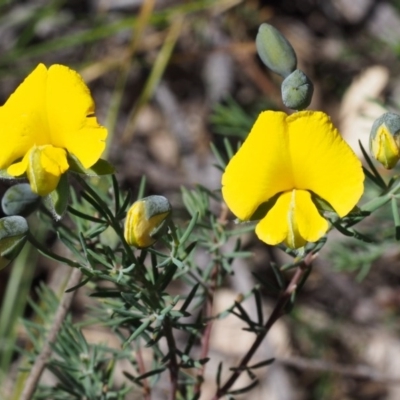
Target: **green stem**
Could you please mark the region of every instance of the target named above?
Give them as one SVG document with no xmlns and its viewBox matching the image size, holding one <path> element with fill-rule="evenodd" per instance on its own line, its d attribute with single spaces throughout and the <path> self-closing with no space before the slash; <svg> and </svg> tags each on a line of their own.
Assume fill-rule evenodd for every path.
<svg viewBox="0 0 400 400">
<path fill-rule="evenodd" d="M 68 265 L 75 268 L 80 268 L 83 266 L 79 263 L 71 260 L 61 256 L 54 253 L 50 250 L 42 245 L 39 241 L 37 241 L 35 237 L 29 232 L 27 236 L 28 241 L 41 253 L 47 257 Z"/>
<path fill-rule="evenodd" d="M 394 194 L 400 189 L 400 182 L 390 190 L 386 193 L 378 197 L 371 200 L 365 204 L 361 207 L 361 211 L 365 211 L 372 212 L 381 207 L 385 204 L 389 202 Z"/>
</svg>

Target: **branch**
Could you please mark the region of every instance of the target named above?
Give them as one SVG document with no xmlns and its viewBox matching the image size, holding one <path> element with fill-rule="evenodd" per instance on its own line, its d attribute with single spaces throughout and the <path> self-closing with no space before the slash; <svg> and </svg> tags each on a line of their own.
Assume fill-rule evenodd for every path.
<svg viewBox="0 0 400 400">
<path fill-rule="evenodd" d="M 219 265 L 215 263 L 212 273 L 211 278 L 211 282 L 210 286 L 208 290 L 206 302 L 205 307 L 205 314 L 206 326 L 201 339 L 201 348 L 200 359 L 205 359 L 209 352 L 211 333 L 213 322 L 210 318 L 212 315 L 214 299 L 214 296 L 216 288 L 216 281 L 218 274 L 219 269 Z M 197 373 L 196 378 L 196 384 L 194 390 L 195 395 L 200 395 L 201 387 L 204 380 L 204 375 L 206 364 L 202 364 Z"/>
<path fill-rule="evenodd" d="M 318 359 L 309 359 L 301 357 L 291 357 L 277 358 L 275 362 L 302 370 L 311 370 L 323 372 L 327 372 L 341 375 L 352 378 L 361 379 L 367 379 L 373 381 L 389 384 L 400 384 L 400 377 L 391 377 L 381 373 L 366 365 L 345 365 L 341 364 Z"/>
<path fill-rule="evenodd" d="M 179 367 L 176 356 L 176 347 L 175 340 L 173 335 L 171 322 L 168 316 L 164 319 L 165 335 L 167 342 L 169 350 L 169 357 L 170 359 L 168 368 L 170 372 L 170 378 L 171 386 L 169 400 L 176 400 L 176 394 L 178 389 L 178 385 Z"/>
<path fill-rule="evenodd" d="M 140 375 L 146 373 L 146 370 L 140 345 L 140 341 L 137 341 L 137 346 L 136 355 L 138 366 L 138 370 Z M 143 395 L 144 400 L 151 400 L 151 389 L 149 385 L 148 381 L 145 377 L 145 379 L 142 379 L 143 387 Z"/>
<path fill-rule="evenodd" d="M 223 386 L 218 389 L 212 400 L 216 400 L 228 393 L 228 392 L 240 375 L 246 368 L 248 363 L 255 353 L 263 341 L 269 331 L 276 321 L 284 314 L 284 310 L 292 295 L 295 291 L 302 278 L 309 269 L 314 255 L 309 252 L 302 264 L 298 266 L 292 278 L 285 291 L 280 295 L 276 304 L 269 318 L 264 326 L 264 328 L 257 336 L 251 347 L 242 359 L 239 365 L 232 373 L 230 377 Z"/>
</svg>

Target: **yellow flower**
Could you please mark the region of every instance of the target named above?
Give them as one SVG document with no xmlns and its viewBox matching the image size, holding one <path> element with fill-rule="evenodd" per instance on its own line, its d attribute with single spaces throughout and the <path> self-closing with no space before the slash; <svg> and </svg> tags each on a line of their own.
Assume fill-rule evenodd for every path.
<svg viewBox="0 0 400 400">
<path fill-rule="evenodd" d="M 312 198 L 313 193 L 326 201 L 341 218 L 351 211 L 362 195 L 364 177 L 361 164 L 351 149 L 341 137 L 327 115 L 321 112 L 307 111 L 298 112 L 289 116 L 281 112 L 266 111 L 260 114 L 248 137 L 238 152 L 230 161 L 222 178 L 222 194 L 228 206 L 240 220 L 261 219 L 256 228 L 256 233 L 261 240 L 271 245 L 275 245 L 284 242 L 288 247 L 297 248 L 304 246 L 308 242 L 315 242 L 323 236 L 329 228 L 328 222 L 320 215 Z"/>
<path fill-rule="evenodd" d="M 17 177 L 26 174 L 33 192 L 44 196 L 56 189 L 61 176 L 69 169 L 67 158 L 68 153 L 74 155 L 85 168 L 89 168 L 97 162 L 105 147 L 105 141 L 107 134 L 107 129 L 99 125 L 94 115 L 95 107 L 89 90 L 78 73 L 63 65 L 52 65 L 48 70 L 43 64 L 39 64 L 9 98 L 5 104 L 0 109 L 0 169 L 7 169 L 8 174 Z"/>
</svg>

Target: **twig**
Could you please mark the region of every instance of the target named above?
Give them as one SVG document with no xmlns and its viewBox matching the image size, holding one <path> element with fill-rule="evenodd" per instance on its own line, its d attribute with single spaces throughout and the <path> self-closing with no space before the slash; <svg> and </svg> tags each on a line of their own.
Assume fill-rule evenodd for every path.
<svg viewBox="0 0 400 400">
<path fill-rule="evenodd" d="M 238 367 L 234 369 L 230 377 L 223 386 L 218 389 L 212 400 L 216 400 L 225 395 L 236 381 L 242 372 L 245 370 L 248 363 L 263 341 L 272 326 L 284 313 L 284 309 L 305 273 L 309 270 L 314 255 L 310 253 L 306 257 L 302 264 L 298 266 L 292 278 L 285 291 L 280 296 L 269 318 L 264 326 L 264 328 L 257 336 L 249 350 L 242 359 Z"/>
<path fill-rule="evenodd" d="M 216 263 L 213 268 L 211 275 L 211 282 L 209 287 L 207 291 L 207 298 L 205 306 L 205 319 L 207 322 L 206 327 L 202 336 L 201 341 L 201 348 L 200 359 L 205 359 L 209 352 L 211 334 L 213 322 L 213 320 L 209 318 L 212 316 L 214 299 L 214 295 L 216 290 L 218 274 L 219 270 L 219 265 L 220 264 Z M 194 388 L 194 392 L 195 396 L 200 394 L 202 384 L 204 380 L 204 376 L 206 364 L 202 364 L 202 366 L 200 367 L 196 376 L 196 384 Z M 222 202 L 220 214 L 218 218 L 218 222 L 223 225 L 226 224 L 228 216 L 229 210 L 225 202 Z"/>
<path fill-rule="evenodd" d="M 141 349 L 139 339 L 137 342 L 136 358 L 137 357 L 138 368 L 140 375 L 146 373 L 146 370 L 145 366 Z M 146 378 L 141 381 L 143 385 L 143 396 L 144 400 L 151 400 L 151 389 L 148 383 L 148 381 Z"/>
<path fill-rule="evenodd" d="M 365 365 L 356 365 L 350 366 L 318 359 L 310 359 L 299 357 L 286 357 L 284 358 L 277 358 L 276 362 L 292 367 L 303 370 L 314 370 L 316 371 L 333 373 L 356 379 L 365 379 L 388 384 L 400 384 L 400 377 L 389 377 L 376 371 L 370 367 Z"/>
<path fill-rule="evenodd" d="M 175 340 L 173 335 L 171 322 L 168 316 L 164 319 L 165 334 L 169 350 L 169 358 L 170 358 L 168 367 L 170 372 L 170 380 L 171 386 L 169 400 L 175 400 L 178 387 L 179 366 L 177 361 L 176 354 L 177 354 Z"/>
<path fill-rule="evenodd" d="M 201 348 L 200 359 L 205 359 L 209 352 L 211 334 L 213 322 L 210 318 L 213 310 L 214 296 L 216 288 L 216 281 L 218 274 L 219 267 L 216 263 L 212 271 L 211 280 L 211 284 L 208 290 L 206 303 L 205 306 L 205 320 L 207 321 L 205 329 L 201 339 Z M 196 378 L 196 384 L 194 390 L 195 395 L 200 394 L 201 386 L 204 380 L 204 376 L 206 364 L 202 364 L 197 373 Z"/>
<path fill-rule="evenodd" d="M 36 359 L 34 364 L 26 381 L 24 389 L 19 400 L 30 400 L 34 393 L 38 382 L 49 358 L 51 357 L 52 348 L 62 324 L 69 309 L 75 294 L 75 291 L 67 293 L 64 293 L 56 312 L 53 324 L 47 336 L 46 340 L 40 353 Z M 78 269 L 73 269 L 69 278 L 67 285 L 67 287 L 73 287 L 79 284 L 83 273 Z"/>
</svg>

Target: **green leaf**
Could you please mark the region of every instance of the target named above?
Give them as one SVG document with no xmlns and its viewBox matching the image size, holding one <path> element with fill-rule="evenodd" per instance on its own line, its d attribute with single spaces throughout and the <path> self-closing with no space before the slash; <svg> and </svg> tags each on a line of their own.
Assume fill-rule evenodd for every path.
<svg viewBox="0 0 400 400">
<path fill-rule="evenodd" d="M 110 175 L 115 173 L 115 169 L 107 160 L 100 159 L 91 167 L 87 169 L 83 167 L 79 160 L 73 155 L 69 153 L 68 157 L 68 161 L 71 171 L 76 173 L 94 177 L 97 176 Z"/>
</svg>

